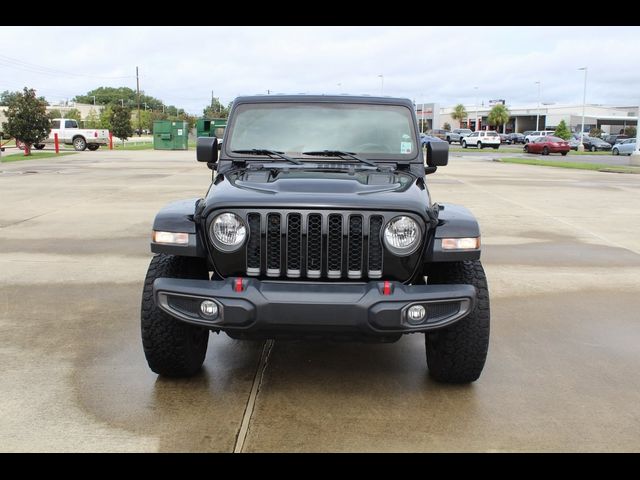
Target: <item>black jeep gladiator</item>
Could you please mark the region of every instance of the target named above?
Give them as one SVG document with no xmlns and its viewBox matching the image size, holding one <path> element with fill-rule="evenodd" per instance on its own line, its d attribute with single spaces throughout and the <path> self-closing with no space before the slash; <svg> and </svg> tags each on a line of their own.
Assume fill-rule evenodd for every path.
<svg viewBox="0 0 640 480">
<path fill-rule="evenodd" d="M 164 376 L 191 376 L 199 370 L 204 360 L 210 331 L 223 332 L 235 339 L 334 338 L 394 343 L 404 334 L 424 333 L 429 374 L 439 382 L 470 383 L 480 376 L 488 352 L 490 311 L 487 282 L 480 260 L 480 229 L 473 215 L 465 207 L 431 201 L 425 177 L 448 163 L 448 143 L 432 142 L 421 148 L 418 125 L 412 101 L 405 99 L 347 96 L 240 96 L 233 103 L 222 149 L 215 138 L 198 138 L 196 159 L 212 169 L 212 184 L 204 197 L 170 203 L 157 214 L 153 226 L 151 249 L 154 254 L 144 283 L 141 318 L 142 341 L 149 367 Z"/>
</svg>

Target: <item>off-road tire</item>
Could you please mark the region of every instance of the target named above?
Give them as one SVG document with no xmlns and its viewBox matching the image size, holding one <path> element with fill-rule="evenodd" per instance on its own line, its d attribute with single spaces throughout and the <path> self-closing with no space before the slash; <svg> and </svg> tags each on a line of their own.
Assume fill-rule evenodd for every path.
<svg viewBox="0 0 640 480">
<path fill-rule="evenodd" d="M 451 326 L 431 332 L 425 334 L 426 354 L 430 376 L 437 381 L 445 383 L 469 383 L 478 379 L 483 369 L 488 351 L 490 327 L 490 306 L 488 288 L 485 274 L 481 262 L 477 260 L 460 262 L 438 263 L 432 264 L 428 272 L 428 284 L 469 284 L 475 286 L 477 293 L 476 303 L 471 313 Z"/>
<path fill-rule="evenodd" d="M 153 297 L 153 283 L 156 278 L 169 278 L 208 279 L 208 273 L 206 265 L 202 259 L 161 254 L 154 256 L 150 263 L 144 285 L 141 309 L 141 333 L 145 356 L 151 370 L 160 375 L 171 377 L 190 377 L 199 371 L 205 358 L 209 335 L 209 330 L 203 327 L 187 324 L 172 317 L 160 309 L 156 304 Z"/>
</svg>

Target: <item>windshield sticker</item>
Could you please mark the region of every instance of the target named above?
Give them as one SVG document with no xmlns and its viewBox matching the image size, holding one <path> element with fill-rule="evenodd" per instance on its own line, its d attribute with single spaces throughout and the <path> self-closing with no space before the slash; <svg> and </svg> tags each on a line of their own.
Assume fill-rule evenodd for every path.
<svg viewBox="0 0 640 480">
<path fill-rule="evenodd" d="M 400 153 L 403 154 L 407 154 L 411 153 L 412 147 L 412 143 L 410 142 L 401 142 L 400 147 Z"/>
</svg>

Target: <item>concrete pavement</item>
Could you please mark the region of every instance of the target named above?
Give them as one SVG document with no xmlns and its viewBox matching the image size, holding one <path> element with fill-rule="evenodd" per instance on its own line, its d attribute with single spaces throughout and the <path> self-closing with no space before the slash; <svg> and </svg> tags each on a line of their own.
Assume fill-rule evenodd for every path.
<svg viewBox="0 0 640 480">
<path fill-rule="evenodd" d="M 188 380 L 160 380 L 147 368 L 139 338 L 139 306 L 143 279 L 149 259 L 148 240 L 155 212 L 169 201 L 203 194 L 209 183 L 209 170 L 195 162 L 193 150 L 186 152 L 86 152 L 62 158 L 0 164 L 0 392 L 0 451 L 232 451 L 240 445 L 244 451 L 636 451 L 640 449 L 640 336 L 638 285 L 640 281 L 640 176 L 517 165 L 457 158 L 428 179 L 434 200 L 467 205 L 480 220 L 483 236 L 483 261 L 488 276 L 492 305 L 492 338 L 487 365 L 479 381 L 469 386 L 442 386 L 427 378 L 423 336 L 413 334 L 390 346 L 318 342 L 273 342 L 265 351 L 263 343 L 234 341 L 224 335 L 212 335 L 203 374 Z"/>
</svg>

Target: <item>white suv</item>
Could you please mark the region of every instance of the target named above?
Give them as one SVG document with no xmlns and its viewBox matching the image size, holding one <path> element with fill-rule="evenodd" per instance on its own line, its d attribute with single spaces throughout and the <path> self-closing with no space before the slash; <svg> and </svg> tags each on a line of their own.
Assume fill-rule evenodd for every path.
<svg viewBox="0 0 640 480">
<path fill-rule="evenodd" d="M 525 144 L 526 144 L 533 140 L 534 138 L 539 137 L 547 136 L 556 134 L 555 133 L 555 131 L 548 131 L 544 130 L 546 131 L 534 131 L 529 134 L 525 136 Z"/>
<path fill-rule="evenodd" d="M 494 131 L 480 131 L 478 132 L 474 132 L 467 136 L 462 139 L 462 147 L 467 149 L 467 146 L 471 146 L 476 147 L 480 149 L 487 147 L 492 147 L 497 150 L 502 142 L 498 133 Z"/>
</svg>

